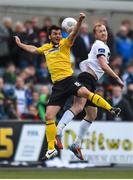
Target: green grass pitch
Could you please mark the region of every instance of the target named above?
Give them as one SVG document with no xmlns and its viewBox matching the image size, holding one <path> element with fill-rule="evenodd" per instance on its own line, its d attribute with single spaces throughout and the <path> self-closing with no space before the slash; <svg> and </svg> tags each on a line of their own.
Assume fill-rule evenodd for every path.
<svg viewBox="0 0 133 180">
<path fill-rule="evenodd" d="M 41 169 L 35 168 L 1 168 L 0 171 L 0 179 L 66 179 L 64 178 L 69 179 L 105 179 L 133 179 L 133 169 L 131 168 L 94 168 L 76 169 L 67 169 L 63 168 L 59 169 L 55 168 L 39 168 Z"/>
</svg>

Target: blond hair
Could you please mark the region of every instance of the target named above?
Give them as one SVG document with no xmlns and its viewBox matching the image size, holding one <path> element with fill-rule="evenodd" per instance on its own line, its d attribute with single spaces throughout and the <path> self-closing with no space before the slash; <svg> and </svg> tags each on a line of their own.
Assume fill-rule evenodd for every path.
<svg viewBox="0 0 133 180">
<path fill-rule="evenodd" d="M 93 28 L 93 32 L 95 35 L 97 27 L 105 26 L 106 27 L 103 23 L 99 22 L 98 22 L 94 24 Z"/>
</svg>

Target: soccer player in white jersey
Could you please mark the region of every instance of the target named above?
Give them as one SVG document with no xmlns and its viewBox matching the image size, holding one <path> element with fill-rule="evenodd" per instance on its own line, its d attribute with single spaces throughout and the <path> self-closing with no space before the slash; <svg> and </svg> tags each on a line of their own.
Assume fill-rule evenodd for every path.
<svg viewBox="0 0 133 180">
<path fill-rule="evenodd" d="M 95 36 L 95 40 L 94 44 L 93 44 L 90 52 L 88 55 L 88 59 L 81 62 L 80 65 L 81 72 L 78 77 L 79 82 L 84 85 L 88 89 L 93 92 L 96 90 L 96 85 L 98 80 L 102 77 L 104 73 L 106 73 L 116 79 L 118 83 L 122 86 L 124 85 L 122 81 L 113 71 L 108 64 L 109 64 L 110 52 L 109 48 L 106 43 L 107 42 L 108 34 L 105 25 L 101 24 L 102 23 L 97 23 L 94 27 L 93 32 Z M 75 97 L 73 106 L 68 110 L 65 112 L 59 123 L 57 127 L 57 131 L 56 142 L 59 149 L 63 148 L 61 141 L 61 136 L 63 128 L 73 119 L 73 117 L 83 110 L 84 106 L 86 107 L 86 115 L 82 121 L 80 123 L 80 128 L 76 138 L 74 142 L 70 147 L 70 150 L 81 160 L 83 160 L 83 156 L 81 152 L 81 143 L 84 136 L 88 129 L 96 118 L 97 114 L 97 107 L 92 103 L 84 98 Z M 119 116 L 120 110 L 121 112 L 120 108 L 116 108 L 115 111 L 115 115 Z"/>
</svg>

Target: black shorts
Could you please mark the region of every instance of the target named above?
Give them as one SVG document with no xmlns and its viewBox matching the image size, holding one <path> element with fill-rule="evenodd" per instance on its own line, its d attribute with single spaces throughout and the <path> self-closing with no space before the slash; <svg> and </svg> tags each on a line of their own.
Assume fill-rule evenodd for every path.
<svg viewBox="0 0 133 180">
<path fill-rule="evenodd" d="M 57 105 L 61 107 L 63 107 L 67 99 L 72 95 L 77 95 L 77 92 L 82 86 L 78 81 L 76 77 L 71 76 L 69 77 L 68 77 L 62 80 L 55 83 L 54 84 L 52 88 L 52 93 L 48 102 L 47 106 L 52 105 Z"/>
<path fill-rule="evenodd" d="M 90 74 L 86 72 L 81 72 L 83 73 L 80 73 L 78 77 L 78 81 L 90 91 L 93 92 L 95 92 L 97 83 L 97 80 Z M 86 104 L 86 106 L 94 106 L 95 108 L 95 106 L 92 102 L 88 100 Z"/>
</svg>

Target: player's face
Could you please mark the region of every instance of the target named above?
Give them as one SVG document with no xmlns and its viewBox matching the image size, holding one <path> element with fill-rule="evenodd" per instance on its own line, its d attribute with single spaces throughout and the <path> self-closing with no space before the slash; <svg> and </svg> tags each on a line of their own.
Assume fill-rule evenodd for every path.
<svg viewBox="0 0 133 180">
<path fill-rule="evenodd" d="M 105 42 L 107 41 L 108 35 L 106 27 L 103 25 L 101 26 L 96 28 L 95 36 L 96 38 L 97 39 L 102 41 Z"/>
<path fill-rule="evenodd" d="M 61 30 L 52 30 L 50 37 L 50 41 L 54 44 L 56 45 L 59 44 L 60 41 L 62 37 Z"/>
</svg>

